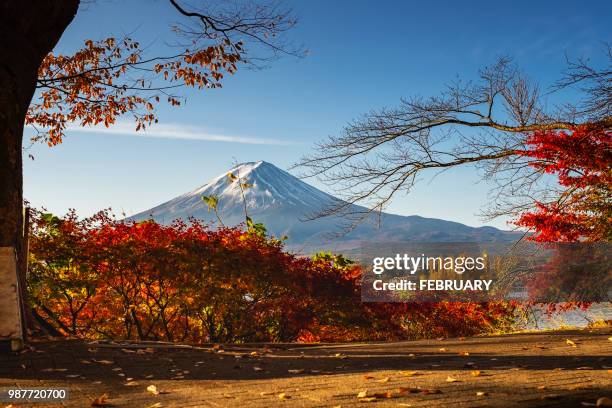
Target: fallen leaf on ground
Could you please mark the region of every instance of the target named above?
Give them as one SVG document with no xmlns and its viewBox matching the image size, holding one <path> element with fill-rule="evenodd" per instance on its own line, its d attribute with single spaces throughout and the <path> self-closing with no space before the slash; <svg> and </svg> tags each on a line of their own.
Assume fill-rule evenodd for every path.
<svg viewBox="0 0 612 408">
<path fill-rule="evenodd" d="M 597 399 L 595 407 L 612 407 L 612 399 L 611 399 L 607 397 L 601 397 Z"/>
<path fill-rule="evenodd" d="M 450 376 L 447 376 L 446 382 L 459 382 L 462 381 L 458 379 Z"/>
<path fill-rule="evenodd" d="M 566 344 L 570 345 L 570 346 L 575 348 L 576 346 L 577 348 L 577 344 L 573 341 L 569 339 L 566 339 Z"/>
<path fill-rule="evenodd" d="M 469 356 L 470 354 L 470 353 L 466 351 L 463 351 L 458 354 L 461 356 Z"/>
<path fill-rule="evenodd" d="M 363 398 L 367 397 L 367 390 L 363 391 L 362 391 L 357 394 L 357 398 Z"/>
<path fill-rule="evenodd" d="M 471 371 L 471 375 L 475 377 L 479 376 L 481 375 L 481 371 L 479 370 L 473 370 L 475 371 Z"/>
<path fill-rule="evenodd" d="M 482 391 L 478 391 L 477 393 L 476 391 L 476 396 L 486 396 L 489 394 L 486 392 Z"/>
<path fill-rule="evenodd" d="M 260 396 L 274 395 L 273 394 L 275 393 L 271 392 L 260 392 Z"/>
<path fill-rule="evenodd" d="M 439 351 L 444 352 L 448 350 L 445 348 L 439 348 Z"/>
<path fill-rule="evenodd" d="M 279 395 L 278 393 L 278 398 L 282 400 L 288 399 L 292 398 L 289 396 L 285 394 L 287 393 L 280 393 Z"/>
<path fill-rule="evenodd" d="M 105 365 L 110 365 L 114 364 L 114 362 L 110 360 L 93 360 L 94 362 Z"/>
<path fill-rule="evenodd" d="M 136 351 L 134 350 L 123 348 L 120 350 L 125 353 L 135 353 Z"/>
<path fill-rule="evenodd" d="M 254 368 L 253 366 L 253 370 L 257 372 L 263 371 L 263 368 L 255 366 Z"/>
<path fill-rule="evenodd" d="M 136 386 L 140 384 L 136 381 L 129 381 L 124 384 L 126 386 Z"/>
<path fill-rule="evenodd" d="M 413 376 L 418 375 L 418 372 L 416 371 L 401 371 L 400 374 L 404 376 Z"/>
<path fill-rule="evenodd" d="M 388 377 L 384 377 L 386 378 L 383 378 L 379 380 L 375 381 L 381 383 L 385 383 L 389 382 L 390 378 Z"/>
<path fill-rule="evenodd" d="M 98 407 L 108 406 L 107 400 L 108 398 L 107 394 L 103 394 L 95 399 L 91 402 L 91 406 Z"/>
<path fill-rule="evenodd" d="M 151 393 L 155 395 L 158 395 L 160 393 L 155 385 L 149 385 L 146 390 Z"/>
</svg>

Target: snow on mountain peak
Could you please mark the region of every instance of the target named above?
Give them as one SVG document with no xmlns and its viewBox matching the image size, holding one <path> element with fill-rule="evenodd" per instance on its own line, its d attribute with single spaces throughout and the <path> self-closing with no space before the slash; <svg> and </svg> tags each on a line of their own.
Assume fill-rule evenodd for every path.
<svg viewBox="0 0 612 408">
<path fill-rule="evenodd" d="M 309 185 L 287 172 L 268 162 L 260 161 L 236 164 L 226 172 L 217 176 L 207 183 L 192 191 L 175 198 L 148 211 L 135 215 L 135 219 L 141 218 L 146 214 L 155 218 L 170 219 L 194 216 L 201 218 L 209 218 L 208 210 L 202 201 L 202 196 L 214 196 L 218 198 L 218 208 L 225 217 L 240 219 L 244 219 L 244 201 L 249 213 L 261 213 L 273 211 L 282 207 L 283 209 L 292 208 L 303 217 L 318 211 L 334 202 L 335 198 Z M 230 173 L 239 179 L 231 179 Z"/>
</svg>

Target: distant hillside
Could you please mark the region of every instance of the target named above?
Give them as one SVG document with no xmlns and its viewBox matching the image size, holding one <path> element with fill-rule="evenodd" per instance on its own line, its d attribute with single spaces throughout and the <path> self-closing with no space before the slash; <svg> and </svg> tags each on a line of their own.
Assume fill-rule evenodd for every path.
<svg viewBox="0 0 612 408">
<path fill-rule="evenodd" d="M 338 202 L 338 199 L 308 184 L 268 162 L 260 161 L 239 164 L 200 187 L 129 218 L 138 221 L 152 218 L 158 222 L 167 224 L 178 218 L 186 220 L 191 216 L 212 223 L 217 220 L 202 201 L 201 196 L 217 196 L 219 200 L 219 211 L 224 224 L 233 226 L 244 222 L 244 208 L 241 194 L 236 182 L 232 183 L 226 175 L 231 172 L 253 186 L 244 191 L 248 212 L 253 221 L 265 224 L 269 231 L 276 236 L 288 235 L 287 245 L 292 249 L 304 252 L 310 252 L 323 249 L 345 250 L 358 248 L 362 241 L 374 242 L 401 241 L 436 242 L 510 242 L 518 239 L 518 234 L 491 227 L 470 227 L 460 223 L 417 216 L 403 216 L 385 213 L 365 221 L 347 234 L 342 234 L 347 223 L 343 217 L 333 216 L 310 220 L 306 220 L 313 214 Z M 352 206 L 351 212 L 363 211 L 364 207 Z"/>
</svg>

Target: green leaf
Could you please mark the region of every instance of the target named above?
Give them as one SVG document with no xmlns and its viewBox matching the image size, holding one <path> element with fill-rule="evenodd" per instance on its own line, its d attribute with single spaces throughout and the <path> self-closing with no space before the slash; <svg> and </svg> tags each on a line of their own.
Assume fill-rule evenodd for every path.
<svg viewBox="0 0 612 408">
<path fill-rule="evenodd" d="M 211 210 L 215 210 L 217 209 L 219 200 L 217 196 L 204 196 L 204 195 L 201 197 L 203 202 L 207 205 L 209 213 Z"/>
<path fill-rule="evenodd" d="M 246 223 L 248 231 L 249 232 L 261 237 L 266 237 L 267 235 L 267 229 L 263 223 L 253 223 L 255 222 L 251 218 L 247 216 L 246 219 Z"/>
</svg>

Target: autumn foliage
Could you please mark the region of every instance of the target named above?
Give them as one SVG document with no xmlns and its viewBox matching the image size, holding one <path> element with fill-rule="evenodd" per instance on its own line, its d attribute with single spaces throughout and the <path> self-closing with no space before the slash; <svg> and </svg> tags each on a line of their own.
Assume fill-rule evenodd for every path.
<svg viewBox="0 0 612 408">
<path fill-rule="evenodd" d="M 145 58 L 140 43 L 129 38 L 118 39 L 110 37 L 100 41 L 86 40 L 83 48 L 70 55 L 48 53 L 39 68 L 38 79 L 39 97 L 30 106 L 26 116 L 26 123 L 39 130 L 34 139 L 44 141 L 51 146 L 61 143 L 67 124 L 76 123 L 82 127 L 101 124 L 107 127 L 115 123 L 117 118 L 123 115 L 131 115 L 139 130 L 156 121 L 155 107 L 164 97 L 171 106 L 181 105 L 181 99 L 171 92 L 181 86 L 201 88 L 218 88 L 225 73 L 234 73 L 241 58 L 242 42 L 233 43 L 227 39 L 205 47 L 192 50 L 188 48 L 173 55 Z"/>
<path fill-rule="evenodd" d="M 60 219 L 49 214 L 35 213 L 32 224 L 29 288 L 33 312 L 62 334 L 91 339 L 143 339 L 191 342 L 304 341 L 333 341 L 384 340 L 431 336 L 467 335 L 490 330 L 511 319 L 513 307 L 503 304 L 450 303 L 409 304 L 362 303 L 360 297 L 360 268 L 341 257 L 323 254 L 311 258 L 297 256 L 284 250 L 281 241 L 237 228 L 209 229 L 197 221 L 164 226 L 151 221 L 139 223 L 116 221 L 105 211 L 81 220 L 72 212 Z"/>
<path fill-rule="evenodd" d="M 580 240 L 595 242 L 612 241 L 612 134 L 609 129 L 599 126 L 579 126 L 570 131 L 536 131 L 527 138 L 527 149 L 517 153 L 532 159 L 529 165 L 543 172 L 556 176 L 561 189 L 556 199 L 546 202 L 535 202 L 535 210 L 522 213 L 515 224 L 535 230 L 534 240 L 541 242 L 574 242 Z"/>
</svg>

